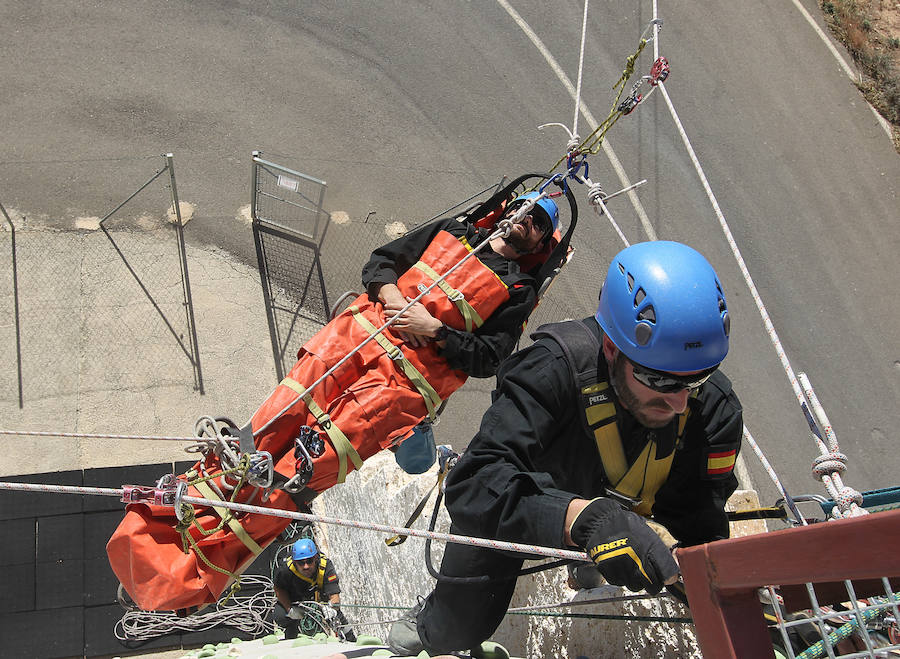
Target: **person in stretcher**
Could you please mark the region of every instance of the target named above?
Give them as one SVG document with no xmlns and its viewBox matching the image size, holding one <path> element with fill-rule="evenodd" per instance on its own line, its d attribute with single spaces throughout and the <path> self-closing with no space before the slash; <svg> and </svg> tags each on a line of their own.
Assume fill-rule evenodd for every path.
<svg viewBox="0 0 900 659">
<path fill-rule="evenodd" d="M 220 454 L 209 453 L 185 477 L 189 494 L 290 510 L 303 509 L 318 494 L 344 480 L 347 474 L 382 449 L 397 449 L 422 421 L 433 420 L 443 402 L 470 377 L 493 377 L 502 361 L 513 352 L 526 320 L 536 305 L 539 285 L 549 259 L 560 254 L 559 208 L 548 194 L 533 192 L 518 196 L 510 194 L 490 217 L 436 220 L 375 250 L 363 269 L 362 282 L 366 290 L 301 348 L 294 367 L 251 417 L 255 455 L 271 454 L 273 483 L 260 494 L 246 473 L 227 474 Z M 234 514 L 221 508 L 187 507 L 188 519 L 175 520 L 172 507 L 129 504 L 125 518 L 106 546 L 112 568 L 135 603 L 144 610 L 188 610 L 212 602 L 289 523 L 288 519 L 259 514 Z M 517 217 L 505 237 L 491 229 L 500 218 Z M 407 309 L 408 303 L 437 281 L 437 285 Z M 378 332 L 392 318 L 394 324 Z M 458 265 L 472 250 L 477 252 Z"/>
</svg>

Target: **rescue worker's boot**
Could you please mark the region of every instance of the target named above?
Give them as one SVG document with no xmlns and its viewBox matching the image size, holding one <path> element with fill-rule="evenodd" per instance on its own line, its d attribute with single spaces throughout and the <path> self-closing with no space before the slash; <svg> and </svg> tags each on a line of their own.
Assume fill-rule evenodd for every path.
<svg viewBox="0 0 900 659">
<path fill-rule="evenodd" d="M 425 649 L 424 645 L 421 640 L 417 628 L 417 617 L 423 606 L 424 600 L 420 597 L 418 603 L 402 614 L 401 618 L 392 625 L 388 636 L 387 643 L 391 650 L 398 655 L 416 656 Z"/>
</svg>

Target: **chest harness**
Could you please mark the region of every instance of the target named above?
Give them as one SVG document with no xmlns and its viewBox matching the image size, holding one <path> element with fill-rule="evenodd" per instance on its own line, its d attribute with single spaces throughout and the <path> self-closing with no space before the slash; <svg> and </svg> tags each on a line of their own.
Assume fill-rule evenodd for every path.
<svg viewBox="0 0 900 659">
<path fill-rule="evenodd" d="M 319 565 L 315 577 L 311 578 L 304 575 L 294 563 L 292 559 L 288 559 L 287 565 L 291 572 L 302 581 L 312 585 L 316 588 L 314 596 L 318 603 L 324 584 L 325 572 L 327 564 L 327 560 L 325 556 L 320 554 Z"/>
<path fill-rule="evenodd" d="M 601 346 L 594 332 L 578 320 L 540 326 L 532 338 L 549 337 L 558 343 L 564 354 L 574 384 L 580 395 L 582 412 L 580 416 L 584 432 L 595 441 L 604 472 L 608 480 L 607 495 L 620 501 L 638 514 L 649 516 L 658 491 L 668 478 L 676 449 L 680 445 L 690 412 L 690 404 L 675 420 L 676 440 L 667 455 L 657 456 L 657 442 L 652 438 L 648 440 L 632 463 L 628 464 L 617 421 L 617 410 L 613 399 L 614 393 L 610 382 L 601 379 L 598 370 L 598 357 Z M 696 397 L 696 391 L 690 395 Z"/>
</svg>

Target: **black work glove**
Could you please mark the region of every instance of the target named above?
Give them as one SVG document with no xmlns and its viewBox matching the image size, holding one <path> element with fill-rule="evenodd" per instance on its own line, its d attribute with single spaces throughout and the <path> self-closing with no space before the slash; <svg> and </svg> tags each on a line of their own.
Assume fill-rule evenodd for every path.
<svg viewBox="0 0 900 659">
<path fill-rule="evenodd" d="M 577 516 L 570 528 L 571 539 L 586 551 L 599 571 L 609 583 L 622 586 L 636 592 L 643 590 L 656 595 L 663 588 L 665 581 L 676 575 L 679 570 L 670 550 L 642 517 L 624 509 L 615 501 L 605 498 L 598 498 L 590 502 Z"/>
</svg>

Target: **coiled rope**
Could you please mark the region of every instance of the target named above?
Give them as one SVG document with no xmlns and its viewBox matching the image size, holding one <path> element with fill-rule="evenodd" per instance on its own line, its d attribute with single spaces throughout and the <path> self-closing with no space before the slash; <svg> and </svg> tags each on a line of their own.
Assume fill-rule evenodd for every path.
<svg viewBox="0 0 900 659">
<path fill-rule="evenodd" d="M 254 637 L 274 633 L 274 622 L 268 619 L 275 602 L 274 588 L 271 579 L 260 575 L 243 575 L 243 589 L 241 594 L 221 598 L 215 605 L 213 610 L 197 612 L 189 616 L 180 617 L 173 612 L 142 611 L 137 609 L 128 610 L 116 624 L 114 630 L 116 638 L 127 644 L 139 644 L 167 634 L 203 631 L 219 626 L 228 626 Z"/>
</svg>

